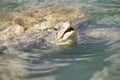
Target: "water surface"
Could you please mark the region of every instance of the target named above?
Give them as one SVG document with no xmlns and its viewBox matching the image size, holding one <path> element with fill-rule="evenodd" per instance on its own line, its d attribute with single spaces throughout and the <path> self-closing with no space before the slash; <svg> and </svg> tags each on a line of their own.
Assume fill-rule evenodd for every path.
<svg viewBox="0 0 120 80">
<path fill-rule="evenodd" d="M 78 44 L 68 48 L 63 48 L 53 47 L 55 48 L 50 47 L 38 49 L 37 51 L 26 52 L 23 50 L 24 51 L 19 51 L 11 47 L 8 48 L 4 46 L 0 47 L 0 80 L 120 80 L 120 1 L 118 0 L 66 0 L 11 0 L 0 0 L 0 7 L 2 10 L 5 9 L 13 9 L 19 6 L 24 5 L 34 5 L 40 3 L 57 3 L 74 5 L 74 6 L 78 7 L 89 15 L 91 16 L 91 24 L 84 24 L 80 26 L 77 30 L 79 35 L 78 38 Z M 2 45 L 2 42 L 0 42 L 0 45 Z"/>
</svg>

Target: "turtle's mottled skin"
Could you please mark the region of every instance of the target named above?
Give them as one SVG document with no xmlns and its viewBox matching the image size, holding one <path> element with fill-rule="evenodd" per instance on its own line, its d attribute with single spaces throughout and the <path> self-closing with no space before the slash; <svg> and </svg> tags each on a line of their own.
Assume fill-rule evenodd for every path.
<svg viewBox="0 0 120 80">
<path fill-rule="evenodd" d="M 10 17 L 9 19 L 6 19 L 6 23 L 7 25 L 2 26 L 2 30 L 0 32 L 1 40 L 2 40 L 4 45 L 14 45 L 25 44 L 36 43 L 36 45 L 40 44 L 41 41 L 45 41 L 51 43 L 53 43 L 57 45 L 72 45 L 76 43 L 77 43 L 77 37 L 76 32 L 74 29 L 75 26 L 78 26 L 76 25 L 71 25 L 74 21 L 79 20 L 81 20 L 86 18 L 86 15 L 83 13 L 77 8 L 70 6 L 55 6 L 47 5 L 43 4 L 45 5 L 37 5 L 33 7 L 34 6 L 20 7 L 16 8 L 13 12 L 9 13 Z M 5 24 L 5 19 L 4 22 Z M 81 21 L 77 21 L 79 22 Z"/>
</svg>

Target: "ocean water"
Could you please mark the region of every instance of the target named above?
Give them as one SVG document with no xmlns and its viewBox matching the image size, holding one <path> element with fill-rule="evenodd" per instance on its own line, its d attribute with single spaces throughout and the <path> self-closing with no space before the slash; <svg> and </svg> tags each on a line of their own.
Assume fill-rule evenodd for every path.
<svg viewBox="0 0 120 80">
<path fill-rule="evenodd" d="M 12 46 L 8 48 L 4 47 L 0 47 L 0 80 L 120 80 L 120 1 L 118 0 L 0 0 L 0 9 L 13 9 L 19 6 L 24 5 L 34 5 L 40 3 L 52 3 L 59 4 L 57 3 L 73 5 L 80 8 L 82 10 L 87 14 L 91 16 L 91 19 L 90 24 L 85 23 L 79 26 L 77 30 L 78 34 L 78 44 L 68 48 L 60 48 L 56 47 L 52 48 L 50 47 L 39 49 L 35 53 L 35 51 L 31 52 L 17 51 L 16 49 L 12 48 Z M 2 45 L 1 41 L 0 45 Z"/>
</svg>

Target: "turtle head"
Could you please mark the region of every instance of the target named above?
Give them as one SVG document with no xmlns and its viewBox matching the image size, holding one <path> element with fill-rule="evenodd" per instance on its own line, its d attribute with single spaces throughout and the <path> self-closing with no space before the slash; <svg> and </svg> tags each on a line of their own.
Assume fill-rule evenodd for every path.
<svg viewBox="0 0 120 80">
<path fill-rule="evenodd" d="M 70 22 L 66 21 L 67 22 L 62 22 L 56 25 L 53 29 L 55 30 L 56 36 L 56 41 L 54 43 L 59 46 L 67 46 L 72 45 L 77 43 L 77 36 L 76 32 L 73 27 L 72 28 Z"/>
</svg>

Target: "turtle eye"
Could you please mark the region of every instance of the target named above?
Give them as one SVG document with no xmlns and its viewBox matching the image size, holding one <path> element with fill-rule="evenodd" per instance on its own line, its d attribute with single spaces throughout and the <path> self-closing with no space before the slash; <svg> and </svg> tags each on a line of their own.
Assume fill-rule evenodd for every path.
<svg viewBox="0 0 120 80">
<path fill-rule="evenodd" d="M 55 29 L 54 27 L 53 30 L 57 31 L 56 27 Z"/>
<path fill-rule="evenodd" d="M 61 27 L 61 26 L 62 25 L 58 24 L 53 28 L 55 31 L 59 31 Z"/>
</svg>

